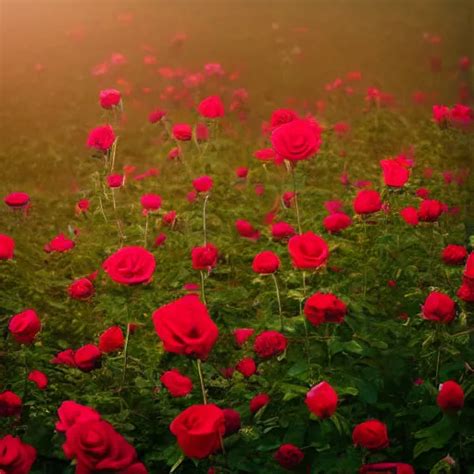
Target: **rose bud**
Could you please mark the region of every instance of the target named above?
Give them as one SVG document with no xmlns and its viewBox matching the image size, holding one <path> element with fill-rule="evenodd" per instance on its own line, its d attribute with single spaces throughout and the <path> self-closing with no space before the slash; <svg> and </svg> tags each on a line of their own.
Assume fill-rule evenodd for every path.
<svg viewBox="0 0 474 474">
<path fill-rule="evenodd" d="M 378 212 L 382 208 L 382 204 L 380 195 L 377 191 L 373 190 L 362 190 L 357 193 L 353 203 L 354 211 L 358 214 L 364 215 L 373 213 Z"/>
<path fill-rule="evenodd" d="M 338 396 L 336 392 L 330 384 L 324 381 L 310 389 L 306 395 L 305 403 L 311 412 L 320 418 L 324 419 L 332 416 L 336 410 L 338 402 Z"/>
<path fill-rule="evenodd" d="M 249 357 L 246 357 L 237 363 L 236 368 L 236 370 L 242 374 L 245 378 L 248 378 L 255 374 L 257 369 L 256 364 L 253 358 Z"/>
<path fill-rule="evenodd" d="M 265 406 L 270 402 L 270 398 L 267 394 L 263 393 L 255 395 L 251 400 L 250 403 L 250 410 L 253 415 Z"/>
<path fill-rule="evenodd" d="M 287 346 L 287 339 L 284 335 L 277 331 L 269 330 L 261 333 L 255 338 L 254 345 L 254 350 L 260 357 L 264 359 L 272 357 L 280 354 L 284 352 Z"/>
<path fill-rule="evenodd" d="M 102 108 L 107 109 L 111 109 L 116 106 L 120 104 L 121 100 L 121 94 L 119 90 L 113 89 L 106 89 L 101 91 L 100 90 L 99 98 L 99 102 Z"/>
<path fill-rule="evenodd" d="M 270 251 L 263 251 L 255 256 L 252 264 L 252 268 L 255 273 L 264 274 L 270 274 L 276 272 L 279 268 L 281 263 L 279 258 L 274 252 Z"/>
<path fill-rule="evenodd" d="M 68 293 L 71 298 L 78 300 L 87 300 L 93 295 L 95 291 L 93 283 L 87 278 L 80 278 L 71 283 L 71 284 L 68 288 Z"/>
<path fill-rule="evenodd" d="M 192 184 L 197 193 L 208 193 L 211 189 L 213 185 L 213 181 L 211 177 L 205 175 L 197 178 L 193 180 Z"/>
<path fill-rule="evenodd" d="M 242 179 L 243 179 L 247 178 L 249 170 L 247 167 L 238 167 L 235 171 L 236 177 Z"/>
<path fill-rule="evenodd" d="M 99 350 L 103 353 L 109 353 L 121 350 L 124 347 L 125 341 L 124 335 L 122 329 L 118 326 L 112 326 L 103 332 L 99 337 Z"/>
<path fill-rule="evenodd" d="M 203 117 L 209 119 L 219 118 L 224 116 L 224 106 L 220 97 L 218 96 L 209 96 L 200 102 L 198 106 L 198 113 Z"/>
<path fill-rule="evenodd" d="M 323 223 L 324 227 L 328 232 L 333 234 L 338 233 L 343 230 L 350 226 L 352 222 L 351 218 L 346 214 L 341 212 L 337 212 L 329 215 L 324 218 Z"/>
<path fill-rule="evenodd" d="M 116 137 L 112 127 L 109 125 L 105 125 L 94 128 L 90 131 L 86 143 L 88 147 L 104 153 L 110 150 L 115 141 Z"/>
<path fill-rule="evenodd" d="M 8 328 L 14 339 L 19 343 L 28 345 L 32 343 L 41 328 L 41 322 L 35 311 L 31 309 L 28 309 L 13 316 L 10 321 Z"/>
<path fill-rule="evenodd" d="M 69 367 L 76 367 L 76 364 L 74 360 L 74 351 L 71 349 L 67 349 L 65 350 L 60 352 L 56 354 L 56 356 L 50 361 L 52 364 L 59 365 L 65 365 Z"/>
<path fill-rule="evenodd" d="M 374 419 L 358 424 L 354 429 L 352 435 L 353 442 L 355 446 L 359 446 L 371 450 L 376 450 L 386 448 L 389 444 L 389 440 L 386 425 L 378 420 Z"/>
<path fill-rule="evenodd" d="M 254 331 L 254 329 L 246 328 L 238 328 L 233 331 L 234 338 L 236 342 L 236 344 L 240 347 L 242 347 L 245 342 L 253 335 Z"/>
<path fill-rule="evenodd" d="M 160 196 L 155 194 L 149 193 L 151 194 L 146 194 L 142 196 L 140 200 L 142 207 L 145 211 L 154 211 L 158 210 L 161 206 L 162 200 Z"/>
<path fill-rule="evenodd" d="M 123 186 L 124 182 L 124 175 L 118 174 L 115 174 L 107 176 L 107 183 L 108 187 L 113 189 L 116 188 Z"/>
<path fill-rule="evenodd" d="M 245 220 L 239 219 L 235 221 L 235 226 L 237 231 L 241 237 L 246 238 L 250 240 L 258 240 L 260 237 L 260 232 L 254 228 L 252 224 Z"/>
<path fill-rule="evenodd" d="M 450 244 L 445 247 L 442 252 L 442 258 L 443 262 L 449 265 L 462 265 L 465 261 L 467 257 L 468 253 L 465 247 L 461 245 Z"/>
<path fill-rule="evenodd" d="M 439 392 L 436 400 L 437 404 L 443 412 L 450 413 L 454 413 L 462 409 L 464 405 L 464 392 L 461 386 L 454 381 L 450 380 L 441 384 L 439 388 Z"/>
<path fill-rule="evenodd" d="M 392 159 L 388 159 L 380 160 L 380 165 L 383 171 L 384 182 L 387 186 L 394 187 L 403 187 L 409 179 L 410 173 L 409 167 L 406 161 L 399 158 Z"/>
<path fill-rule="evenodd" d="M 296 446 L 292 444 L 282 444 L 278 449 L 274 455 L 274 459 L 277 461 L 279 465 L 285 469 L 289 470 L 293 470 L 300 465 L 304 458 L 304 453 Z"/>
<path fill-rule="evenodd" d="M 101 360 L 101 352 L 98 347 L 92 344 L 86 344 L 75 351 L 74 356 L 74 363 L 81 371 L 85 372 L 89 372 L 98 367 L 99 367 Z"/>
<path fill-rule="evenodd" d="M 418 211 L 413 207 L 406 207 L 400 210 L 400 214 L 406 223 L 410 225 L 415 226 L 419 223 Z"/>
<path fill-rule="evenodd" d="M 159 122 L 166 116 L 166 112 L 164 110 L 160 109 L 156 109 L 150 113 L 148 117 L 148 121 L 152 124 L 158 123 Z"/>
<path fill-rule="evenodd" d="M 0 261 L 3 260 L 8 260 L 13 259 L 14 255 L 15 242 L 12 238 L 4 234 L 0 234 Z"/>
<path fill-rule="evenodd" d="M 22 399 L 15 393 L 8 390 L 0 393 L 0 417 L 11 417 L 20 414 L 22 406 Z"/>
<path fill-rule="evenodd" d="M 188 124 L 175 124 L 172 128 L 172 134 L 175 140 L 180 141 L 190 141 L 192 137 L 192 127 Z"/>
<path fill-rule="evenodd" d="M 192 264 L 193 269 L 197 270 L 210 271 L 216 266 L 218 258 L 218 249 L 211 243 L 207 243 L 206 245 L 199 247 L 193 248 L 191 252 Z"/>
<path fill-rule="evenodd" d="M 295 235 L 296 233 L 295 229 L 289 224 L 285 222 L 277 222 L 272 225 L 271 230 L 272 237 L 276 240 L 288 239 Z"/>
<path fill-rule="evenodd" d="M 425 222 L 436 222 L 443 212 L 443 207 L 442 203 L 436 200 L 427 200 L 422 201 L 419 207 L 418 212 L 418 216 L 420 221 Z"/>
<path fill-rule="evenodd" d="M 163 246 L 167 238 L 166 234 L 162 233 L 160 233 L 155 239 L 154 243 L 154 247 L 158 247 Z"/>
<path fill-rule="evenodd" d="M 30 372 L 28 376 L 28 380 L 31 381 L 36 384 L 37 388 L 40 390 L 44 390 L 47 388 L 48 382 L 48 377 L 42 372 L 38 370 L 34 370 Z"/>
<path fill-rule="evenodd" d="M 190 378 L 181 374 L 177 369 L 173 369 L 163 373 L 160 378 L 160 380 L 167 390 L 168 390 L 172 397 L 183 397 L 187 395 L 191 392 L 193 388 L 193 384 Z"/>
<path fill-rule="evenodd" d="M 456 312 L 455 302 L 446 294 L 439 292 L 431 292 L 426 299 L 422 307 L 422 318 L 428 320 L 433 321 L 438 323 L 447 324 L 451 322 L 455 318 Z"/>
</svg>

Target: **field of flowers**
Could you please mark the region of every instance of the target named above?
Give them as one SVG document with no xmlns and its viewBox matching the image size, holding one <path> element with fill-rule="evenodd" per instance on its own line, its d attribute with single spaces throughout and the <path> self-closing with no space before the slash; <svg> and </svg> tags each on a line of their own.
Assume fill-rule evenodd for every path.
<svg viewBox="0 0 474 474">
<path fill-rule="evenodd" d="M 66 161 L 71 146 L 81 148 L 80 182 L 68 192 L 48 190 L 2 182 L 0 229 L 0 474 L 277 473 L 351 474 L 474 473 L 474 189 L 472 175 L 474 117 L 468 81 L 472 66 L 469 57 L 451 58 L 451 103 L 437 102 L 435 90 L 415 93 L 410 105 L 400 106 L 394 96 L 366 79 L 363 71 L 343 71 L 311 102 L 282 97 L 262 123 L 254 118 L 251 92 L 223 62 L 209 62 L 196 69 L 186 65 L 163 67 L 152 48 L 138 53 L 145 68 L 156 70 L 159 98 L 142 113 L 140 132 L 130 133 L 127 112 L 138 100 L 123 68 L 134 59 L 116 52 L 90 71 L 97 83 L 94 125 L 66 131 L 69 140 L 53 139 L 59 162 Z M 41 152 L 20 140 L 15 149 L 33 159 Z M 188 37 L 177 33 L 169 48 L 182 48 Z M 433 54 L 427 75 L 437 73 L 442 63 Z M 433 49 L 442 39 L 428 34 L 423 40 Z M 36 64 L 36 74 L 43 74 L 44 65 Z"/>
</svg>

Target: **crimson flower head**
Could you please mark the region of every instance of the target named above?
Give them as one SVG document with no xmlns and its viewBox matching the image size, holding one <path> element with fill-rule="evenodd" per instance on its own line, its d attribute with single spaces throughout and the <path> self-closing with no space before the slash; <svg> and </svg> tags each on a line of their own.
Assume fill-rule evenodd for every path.
<svg viewBox="0 0 474 474">
<path fill-rule="evenodd" d="M 338 402 L 338 395 L 332 386 L 324 381 L 310 389 L 306 395 L 305 403 L 310 411 L 320 418 L 324 419 L 332 416 L 336 410 Z"/>
<path fill-rule="evenodd" d="M 111 109 L 119 105 L 121 101 L 121 94 L 119 90 L 113 89 L 107 89 L 100 91 L 99 97 L 99 101 L 102 108 L 107 109 Z"/>
<path fill-rule="evenodd" d="M 206 175 L 194 179 L 192 183 L 195 190 L 199 193 L 207 193 L 211 190 L 213 185 L 213 181 L 211 177 Z"/>
<path fill-rule="evenodd" d="M 12 208 L 22 208 L 28 205 L 30 200 L 30 196 L 26 193 L 22 192 L 13 192 L 4 197 L 4 201 L 6 205 Z"/>
<path fill-rule="evenodd" d="M 95 128 L 90 131 L 86 143 L 88 147 L 99 151 L 105 153 L 110 149 L 115 141 L 116 137 L 113 128 L 109 125 L 103 125 Z"/>
<path fill-rule="evenodd" d="M 198 109 L 199 114 L 203 117 L 208 119 L 212 119 L 219 118 L 224 116 L 224 106 L 222 101 L 219 96 L 209 96 L 200 102 Z"/>
</svg>

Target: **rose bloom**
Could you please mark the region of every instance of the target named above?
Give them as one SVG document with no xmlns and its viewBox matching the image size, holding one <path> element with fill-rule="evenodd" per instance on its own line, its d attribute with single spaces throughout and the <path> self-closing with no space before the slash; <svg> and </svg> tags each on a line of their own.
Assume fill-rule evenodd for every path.
<svg viewBox="0 0 474 474">
<path fill-rule="evenodd" d="M 99 102 L 102 108 L 107 109 L 111 109 L 116 106 L 120 104 L 121 100 L 121 94 L 119 90 L 113 89 L 105 89 L 100 91 L 99 98 Z"/>
<path fill-rule="evenodd" d="M 384 181 L 387 186 L 394 187 L 403 187 L 409 179 L 410 173 L 409 167 L 407 165 L 406 160 L 400 160 L 398 157 L 393 159 L 388 159 L 380 160 L 380 165 L 383 171 Z"/>
<path fill-rule="evenodd" d="M 188 124 L 175 124 L 172 128 L 172 134 L 175 140 L 182 141 L 190 141 L 192 137 L 192 127 Z"/>
<path fill-rule="evenodd" d="M 101 152 L 106 153 L 112 146 L 115 141 L 116 137 L 112 127 L 109 125 L 103 125 L 95 128 L 90 131 L 86 143 L 89 148 L 95 149 Z"/>
<path fill-rule="evenodd" d="M 10 207 L 13 208 L 22 208 L 26 206 L 27 206 L 30 201 L 30 197 L 27 193 L 19 192 L 15 192 L 7 195 L 4 199 L 5 204 Z"/>
<path fill-rule="evenodd" d="M 311 388 L 306 395 L 305 403 L 310 411 L 321 419 L 327 418 L 332 416 L 336 410 L 338 402 L 338 396 L 336 392 L 330 384 L 324 381 Z"/>
<path fill-rule="evenodd" d="M 292 444 L 282 444 L 278 449 L 274 455 L 274 459 L 284 468 L 288 470 L 293 470 L 300 465 L 304 458 L 304 453 L 296 446 Z"/>
<path fill-rule="evenodd" d="M 178 213 L 174 210 L 172 210 L 165 213 L 162 218 L 162 222 L 166 225 L 171 226 L 175 223 L 177 214 Z"/>
<path fill-rule="evenodd" d="M 87 423 L 87 422 L 100 420 L 100 414 L 95 410 L 87 406 L 79 404 L 71 400 L 63 401 L 57 412 L 59 420 L 56 424 L 55 427 L 58 432 L 65 432 L 77 423 Z"/>
<path fill-rule="evenodd" d="M 0 417 L 11 417 L 20 414 L 22 406 L 22 399 L 15 393 L 8 390 L 0 393 Z"/>
<path fill-rule="evenodd" d="M 200 102 L 198 109 L 198 113 L 203 117 L 208 119 L 212 119 L 219 118 L 224 116 L 224 106 L 222 101 L 219 96 L 209 96 Z"/>
<path fill-rule="evenodd" d="M 193 384 L 190 378 L 181 374 L 178 369 L 173 369 L 163 373 L 159 379 L 169 392 L 172 397 L 183 397 L 187 395 L 191 392 L 193 388 Z"/>
<path fill-rule="evenodd" d="M 418 225 L 419 221 L 418 212 L 416 208 L 412 207 L 406 207 L 399 211 L 402 218 L 403 218 L 406 223 L 412 226 L 414 226 Z"/>
<path fill-rule="evenodd" d="M 239 412 L 230 408 L 226 408 L 221 410 L 223 411 L 225 422 L 225 430 L 224 437 L 229 436 L 239 431 L 241 427 L 241 420 Z"/>
<path fill-rule="evenodd" d="M 238 328 L 233 331 L 234 338 L 237 345 L 237 346 L 242 347 L 245 342 L 253 335 L 254 331 L 254 329 L 250 328 Z"/>
<path fill-rule="evenodd" d="M 339 324 L 342 323 L 347 312 L 347 307 L 344 302 L 331 293 L 325 293 L 317 292 L 306 300 L 304 308 L 304 313 L 309 321 L 314 325 L 317 326 L 323 323 L 335 323 Z"/>
<path fill-rule="evenodd" d="M 89 299 L 93 295 L 95 291 L 93 283 L 89 279 L 84 277 L 85 278 L 81 278 L 74 280 L 68 288 L 68 293 L 71 298 L 78 300 L 85 300 Z"/>
<path fill-rule="evenodd" d="M 382 204 L 380 195 L 377 191 L 373 190 L 362 190 L 357 193 L 353 203 L 354 211 L 358 214 L 368 214 L 378 212 L 382 208 Z"/>
<path fill-rule="evenodd" d="M 55 237 L 48 243 L 44 247 L 44 252 L 51 253 L 55 252 L 62 253 L 67 252 L 75 247 L 75 243 L 73 240 L 69 239 L 62 233 Z"/>
<path fill-rule="evenodd" d="M 14 240 L 10 237 L 4 234 L 0 234 L 0 260 L 6 260 L 13 259 L 14 255 L 15 244 Z"/>
<path fill-rule="evenodd" d="M 158 123 L 159 122 L 166 116 L 166 112 L 164 110 L 160 109 L 156 109 L 150 113 L 148 117 L 148 121 L 152 124 Z"/>
<path fill-rule="evenodd" d="M 327 243 L 320 237 L 310 231 L 303 234 L 293 236 L 288 243 L 288 250 L 294 267 L 300 269 L 316 269 L 326 264 L 329 257 L 329 249 Z"/>
<path fill-rule="evenodd" d="M 208 404 L 204 405 L 193 405 L 183 411 L 174 419 L 170 425 L 170 430 L 177 439 L 178 445 L 186 456 L 198 459 L 202 459 L 207 457 L 217 451 L 221 448 L 221 439 L 224 435 L 225 431 L 225 419 L 222 410 L 214 404 Z"/>
<path fill-rule="evenodd" d="M 265 149 L 261 149 L 254 152 L 254 157 L 261 161 L 273 161 L 275 157 L 275 151 L 271 148 L 267 148 Z"/>
<path fill-rule="evenodd" d="M 155 239 L 154 243 L 154 247 L 158 247 L 163 246 L 167 238 L 166 234 L 162 233 L 160 233 Z"/>
<path fill-rule="evenodd" d="M 447 324 L 451 322 L 455 318 L 456 312 L 455 302 L 446 294 L 439 292 L 431 292 L 426 299 L 422 307 L 422 318 L 428 320 L 433 321 L 438 323 Z"/>
<path fill-rule="evenodd" d="M 442 258 L 443 262 L 449 265 L 462 265 L 467 257 L 468 253 L 465 247 L 461 245 L 450 244 L 445 247 L 442 252 Z"/>
<path fill-rule="evenodd" d="M 245 179 L 248 175 L 249 169 L 246 167 L 238 167 L 235 171 L 236 177 L 241 179 Z"/>
<path fill-rule="evenodd" d="M 208 140 L 209 138 L 209 129 L 206 124 L 200 123 L 198 123 L 195 128 L 195 132 L 196 140 L 199 142 L 203 142 Z"/>
<path fill-rule="evenodd" d="M 260 232 L 256 229 L 255 229 L 251 223 L 247 221 L 242 219 L 238 219 L 235 223 L 236 229 L 240 236 L 246 238 L 250 240 L 258 240 L 260 237 Z"/>
<path fill-rule="evenodd" d="M 320 133 L 320 129 L 308 120 L 294 120 L 280 126 L 273 131 L 271 137 L 272 145 L 276 155 L 281 160 L 285 159 L 293 163 L 298 161 L 307 159 L 317 153 L 322 143 Z"/>
<path fill-rule="evenodd" d="M 270 274 L 276 272 L 279 268 L 281 263 L 279 257 L 274 252 L 270 251 L 263 251 L 255 256 L 252 264 L 252 268 L 255 273 L 264 274 Z"/>
<path fill-rule="evenodd" d="M 121 350 L 124 346 L 125 340 L 123 332 L 120 326 L 112 326 L 103 332 L 99 337 L 99 350 L 103 353 L 109 353 Z"/>
<path fill-rule="evenodd" d="M 86 473 L 91 472 L 114 472 L 140 474 L 146 474 L 147 470 L 137 459 L 137 455 L 135 450 L 122 435 L 121 435 L 107 422 L 101 419 L 82 423 L 76 423 L 65 432 L 66 441 L 63 445 L 63 449 L 64 453 L 67 458 L 76 460 L 76 472 Z"/>
<path fill-rule="evenodd" d="M 156 194 L 149 193 L 142 196 L 140 201 L 142 206 L 144 210 L 149 211 L 154 211 L 158 210 L 161 206 L 162 200 L 160 196 Z"/>
<path fill-rule="evenodd" d="M 350 226 L 352 222 L 351 218 L 346 214 L 342 212 L 337 212 L 329 215 L 325 217 L 323 221 L 323 225 L 328 232 L 334 234 L 338 233 Z"/>
<path fill-rule="evenodd" d="M 299 119 L 299 118 L 296 112 L 290 109 L 286 109 L 277 109 L 273 111 L 269 122 L 269 124 L 272 131 L 282 125 Z"/>
<path fill-rule="evenodd" d="M 268 395 L 264 393 L 260 393 L 260 394 L 255 395 L 251 400 L 249 405 L 251 413 L 254 414 L 269 403 L 270 399 L 269 395 Z"/>
<path fill-rule="evenodd" d="M 11 435 L 7 435 L 0 439 L 0 472 L 7 474 L 28 474 L 31 470 L 32 466 L 36 459 L 36 449 L 28 444 L 22 442 L 19 437 L 14 437 Z"/>
<path fill-rule="evenodd" d="M 10 321 L 8 328 L 15 341 L 19 343 L 28 345 L 33 342 L 37 334 L 41 329 L 41 322 L 35 311 L 32 309 L 28 309 L 13 316 Z"/>
<path fill-rule="evenodd" d="M 462 409 L 464 405 L 464 392 L 461 386 L 454 381 L 450 380 L 445 382 L 440 385 L 439 390 L 436 401 L 441 410 L 448 413 L 454 413 Z"/>
<path fill-rule="evenodd" d="M 138 246 L 129 246 L 120 249 L 105 260 L 103 267 L 105 271 L 114 282 L 125 285 L 134 285 L 142 283 L 146 283 L 150 281 L 154 272 L 156 265 L 155 258 L 150 252 L 143 248 Z"/>
<path fill-rule="evenodd" d="M 101 352 L 98 347 L 92 344 L 87 344 L 77 349 L 74 353 L 74 362 L 77 368 L 84 372 L 89 372 L 96 368 L 100 367 L 101 357 Z"/>
<path fill-rule="evenodd" d="M 45 373 L 42 372 L 38 370 L 33 370 L 29 373 L 28 378 L 28 380 L 36 384 L 37 388 L 40 390 L 44 390 L 47 388 L 48 384 L 48 378 Z"/>
<path fill-rule="evenodd" d="M 288 239 L 296 234 L 295 229 L 289 223 L 281 221 L 283 222 L 277 222 L 272 224 L 271 231 L 272 237 L 276 240 L 281 240 Z"/>
<path fill-rule="evenodd" d="M 389 440 L 386 425 L 378 420 L 374 419 L 373 420 L 369 420 L 359 424 L 354 428 L 352 435 L 353 442 L 355 446 L 359 446 L 371 450 L 377 450 L 385 448 L 389 445 Z"/>
<path fill-rule="evenodd" d="M 118 188 L 124 185 L 124 175 L 118 174 L 115 174 L 107 176 L 107 185 L 111 188 Z"/>
<path fill-rule="evenodd" d="M 187 295 L 179 299 L 160 307 L 152 315 L 153 323 L 157 334 L 164 344 L 164 349 L 168 352 L 189 356 L 193 356 L 203 360 L 207 358 L 215 343 L 218 337 L 218 329 L 216 325 L 210 317 L 206 307 L 199 299 L 196 295 Z"/>
<path fill-rule="evenodd" d="M 415 474 L 414 468 L 410 465 L 405 463 L 391 462 L 383 462 L 379 463 L 373 463 L 364 465 L 358 470 L 359 474 Z"/>
<path fill-rule="evenodd" d="M 60 352 L 56 354 L 54 358 L 50 361 L 52 364 L 59 365 L 65 365 L 69 367 L 76 367 L 76 364 L 74 360 L 74 351 L 71 349 L 67 349 L 65 350 Z"/>
<path fill-rule="evenodd" d="M 215 267 L 217 263 L 218 255 L 218 249 L 211 243 L 207 243 L 206 245 L 199 247 L 193 248 L 191 252 L 192 264 L 193 269 L 198 270 L 202 270 L 209 271 Z"/>
<path fill-rule="evenodd" d="M 197 193 L 206 193 L 210 191 L 213 185 L 213 181 L 211 177 L 205 175 L 197 178 L 193 180 L 192 184 Z"/>
<path fill-rule="evenodd" d="M 236 370 L 242 374 L 246 379 L 256 373 L 257 368 L 254 359 L 250 357 L 246 357 L 239 361 L 236 366 Z"/>
<path fill-rule="evenodd" d="M 436 222 L 443 212 L 443 207 L 442 203 L 436 200 L 430 200 L 426 199 L 428 200 L 423 200 L 420 204 L 418 211 L 418 216 L 420 221 L 425 222 Z"/>
<path fill-rule="evenodd" d="M 284 352 L 286 348 L 288 343 L 287 339 L 284 335 L 277 331 L 269 330 L 261 333 L 255 338 L 254 345 L 254 351 L 262 358 L 266 359 L 280 354 Z"/>
</svg>

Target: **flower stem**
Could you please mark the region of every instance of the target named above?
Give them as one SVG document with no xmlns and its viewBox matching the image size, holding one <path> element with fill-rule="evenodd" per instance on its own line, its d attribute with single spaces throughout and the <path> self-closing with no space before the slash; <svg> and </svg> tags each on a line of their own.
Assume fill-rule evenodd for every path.
<svg viewBox="0 0 474 474">
<path fill-rule="evenodd" d="M 293 186 L 294 198 L 296 215 L 297 219 L 298 233 L 302 235 L 302 230 L 301 225 L 299 208 L 297 192 L 296 177 L 295 167 L 292 164 L 291 170 L 293 181 Z"/>
<path fill-rule="evenodd" d="M 128 347 L 130 332 L 130 325 L 128 322 L 127 325 L 125 341 L 123 353 L 123 362 L 122 375 L 122 379 L 121 386 L 123 387 L 125 381 L 126 373 L 128 358 Z"/>
<path fill-rule="evenodd" d="M 146 214 L 145 228 L 144 233 L 144 247 L 147 247 L 147 238 L 148 230 L 149 220 L 148 211 Z"/>
<path fill-rule="evenodd" d="M 274 282 L 276 293 L 277 300 L 278 304 L 280 323 L 280 328 L 283 333 L 284 327 L 283 318 L 281 302 L 280 294 L 277 279 L 274 273 L 271 273 Z"/>
<path fill-rule="evenodd" d="M 304 270 L 302 273 L 302 278 L 303 298 L 300 302 L 300 315 L 302 316 L 303 320 L 305 335 L 305 349 L 308 366 L 310 377 L 312 381 L 313 378 L 313 372 L 311 364 L 310 346 L 308 329 L 307 325 L 306 318 L 303 312 L 303 302 L 306 297 L 306 273 Z"/>
<path fill-rule="evenodd" d="M 117 136 L 112 146 L 111 159 L 111 166 L 110 173 L 112 174 L 114 170 L 115 163 L 116 151 L 118 139 L 118 137 Z"/>
<path fill-rule="evenodd" d="M 205 291 L 205 276 L 203 271 L 201 269 L 200 273 L 201 279 L 201 297 L 204 304 L 207 305 L 207 303 Z"/>
<path fill-rule="evenodd" d="M 203 375 L 202 371 L 201 360 L 199 359 L 197 359 L 197 369 L 200 381 L 201 390 L 203 398 L 203 403 L 206 404 L 207 404 L 207 398 L 206 391 L 204 383 Z"/>
<path fill-rule="evenodd" d="M 204 199 L 202 215 L 203 224 L 203 228 L 204 244 L 205 246 L 207 243 L 207 235 L 206 216 L 206 211 L 207 203 L 209 196 L 207 193 Z"/>
</svg>

